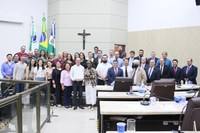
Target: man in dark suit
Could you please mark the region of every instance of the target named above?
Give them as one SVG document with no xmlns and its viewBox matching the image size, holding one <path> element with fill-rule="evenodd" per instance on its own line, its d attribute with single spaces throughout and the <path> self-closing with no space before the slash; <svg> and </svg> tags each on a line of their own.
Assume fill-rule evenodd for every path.
<svg viewBox="0 0 200 133">
<path fill-rule="evenodd" d="M 147 83 L 150 83 L 155 80 L 159 80 L 160 78 L 160 73 L 159 69 L 155 67 L 155 61 L 153 60 L 151 60 L 149 66 L 150 66 L 148 70 L 147 72 L 146 70 L 147 79 Z"/>
<path fill-rule="evenodd" d="M 146 57 L 142 57 L 141 62 L 141 68 L 143 68 L 146 72 L 149 68 L 149 66 L 150 65 L 146 64 L 147 58 Z"/>
<path fill-rule="evenodd" d="M 192 64 L 193 61 L 190 57 L 187 61 L 187 65 L 182 68 L 183 75 L 183 79 L 184 83 L 187 81 L 192 81 L 193 84 L 197 84 L 196 79 L 198 71 L 198 68 L 193 65 Z"/>
<path fill-rule="evenodd" d="M 129 62 L 129 67 L 132 67 L 133 62 L 135 58 L 134 59 L 135 53 L 135 51 L 130 51 L 130 56 L 127 58 Z"/>
<path fill-rule="evenodd" d="M 147 64 L 149 64 L 150 60 L 154 60 L 156 65 L 158 63 L 156 62 L 160 59 L 156 57 L 156 54 L 153 50 L 151 53 L 151 57 L 149 59 L 148 57 Z"/>
<path fill-rule="evenodd" d="M 160 71 L 160 78 L 169 78 L 170 76 L 169 69 L 165 64 L 165 60 L 162 58 L 160 58 L 160 65 L 156 66 Z"/>
<path fill-rule="evenodd" d="M 112 67 L 108 69 L 107 73 L 108 83 L 106 84 L 111 85 L 111 82 L 112 84 L 114 80 L 115 82 L 116 77 L 123 77 L 123 70 L 122 69 L 118 67 L 118 61 L 116 60 L 113 61 L 113 66 Z"/>
<path fill-rule="evenodd" d="M 170 78 L 174 78 L 175 79 L 177 84 L 181 84 L 182 76 L 182 70 L 179 66 L 178 68 L 178 60 L 177 59 L 173 59 L 172 63 L 173 65 L 170 69 Z"/>
<path fill-rule="evenodd" d="M 99 49 L 96 45 L 94 48 L 94 53 L 92 53 L 92 55 L 93 59 L 97 58 L 98 54 L 98 51 Z"/>
<path fill-rule="evenodd" d="M 96 68 L 98 64 L 100 64 L 102 60 L 102 56 L 103 56 L 102 50 L 98 50 L 98 54 L 96 58 L 94 58 L 93 65 L 94 68 Z"/>
<path fill-rule="evenodd" d="M 139 51 L 139 56 L 135 57 L 135 59 L 140 61 L 140 65 L 141 64 L 141 60 L 144 55 L 144 51 L 145 50 L 141 49 Z"/>
</svg>

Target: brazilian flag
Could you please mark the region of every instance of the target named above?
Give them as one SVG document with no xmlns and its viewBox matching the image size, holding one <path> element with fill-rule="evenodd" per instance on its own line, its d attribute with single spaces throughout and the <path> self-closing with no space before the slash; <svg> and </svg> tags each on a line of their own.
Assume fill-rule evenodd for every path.
<svg viewBox="0 0 200 133">
<path fill-rule="evenodd" d="M 40 50 L 44 50 L 47 51 L 48 49 L 48 41 L 47 37 L 46 24 L 46 19 L 44 16 L 42 19 L 42 32 L 39 43 L 39 52 Z"/>
</svg>

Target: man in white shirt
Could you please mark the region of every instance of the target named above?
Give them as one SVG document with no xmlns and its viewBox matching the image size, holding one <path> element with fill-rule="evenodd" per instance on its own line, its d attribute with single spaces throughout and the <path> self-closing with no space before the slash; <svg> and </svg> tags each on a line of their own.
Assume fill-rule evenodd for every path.
<svg viewBox="0 0 200 133">
<path fill-rule="evenodd" d="M 125 58 L 124 61 L 124 66 L 120 68 L 123 70 L 123 76 L 125 77 L 132 78 L 133 72 L 132 66 L 131 68 L 129 65 L 129 63 L 128 58 Z"/>
<path fill-rule="evenodd" d="M 25 74 L 26 76 L 25 72 L 27 65 L 25 62 L 26 58 L 27 57 L 23 56 L 21 57 L 21 61 L 16 64 L 15 65 L 13 75 L 13 79 L 16 80 L 24 80 L 25 78 Z M 19 93 L 24 91 L 24 84 L 22 83 L 17 83 L 16 86 L 16 93 Z"/>
<path fill-rule="evenodd" d="M 104 85 L 107 83 L 105 83 L 107 80 L 107 72 L 110 67 L 111 67 L 113 66 L 109 63 L 108 62 L 108 56 L 105 54 L 104 54 L 102 59 L 102 63 L 98 64 L 97 68 L 96 69 L 98 77 L 97 80 L 97 85 Z"/>
<path fill-rule="evenodd" d="M 73 82 L 73 86 L 74 98 L 73 96 L 74 104 L 74 110 L 78 109 L 77 108 L 77 105 L 79 105 L 79 108 L 84 109 L 83 104 L 83 99 L 82 92 L 83 94 L 83 89 L 82 85 L 84 77 L 84 68 L 80 63 L 80 58 L 76 58 L 76 63 L 75 65 L 71 67 L 70 73 L 70 77 Z M 78 94 L 79 98 L 79 102 L 77 99 L 77 91 L 79 95 Z"/>
</svg>

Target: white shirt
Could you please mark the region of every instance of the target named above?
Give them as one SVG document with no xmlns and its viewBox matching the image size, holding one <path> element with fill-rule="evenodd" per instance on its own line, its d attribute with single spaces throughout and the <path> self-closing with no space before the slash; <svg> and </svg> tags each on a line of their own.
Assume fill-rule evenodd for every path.
<svg viewBox="0 0 200 133">
<path fill-rule="evenodd" d="M 35 78 L 41 77 L 39 78 L 43 77 L 47 77 L 45 76 L 46 74 L 46 70 L 44 70 L 46 69 L 42 70 L 42 66 L 41 68 L 40 66 L 38 70 L 36 66 L 34 69 Z"/>
<path fill-rule="evenodd" d="M 130 56 L 129 61 L 129 65 L 131 68 L 134 60 L 134 56 L 132 59 Z"/>
<path fill-rule="evenodd" d="M 132 67 L 128 66 L 127 67 L 128 78 L 132 78 L 133 74 L 133 70 Z M 121 67 L 121 68 L 123 71 L 123 75 L 125 78 L 125 66 Z"/>
<path fill-rule="evenodd" d="M 21 80 L 25 79 L 25 72 L 27 65 L 28 64 L 24 63 L 22 64 L 21 62 L 17 62 L 19 63 L 15 64 L 13 75 L 13 79 L 16 80 Z"/>
<path fill-rule="evenodd" d="M 72 81 L 83 81 L 84 77 L 84 67 L 81 65 L 77 66 L 76 64 L 72 66 L 70 72 L 70 77 Z"/>
<path fill-rule="evenodd" d="M 108 63 L 102 63 L 98 64 L 97 68 L 96 69 L 96 70 L 99 75 L 98 76 L 99 79 L 101 79 L 99 76 L 100 75 L 104 77 L 108 76 L 107 75 L 107 72 L 110 67 L 112 67 L 112 65 L 111 64 L 107 62 Z"/>
<path fill-rule="evenodd" d="M 141 64 L 141 68 L 144 69 L 145 68 L 145 64 Z"/>
</svg>

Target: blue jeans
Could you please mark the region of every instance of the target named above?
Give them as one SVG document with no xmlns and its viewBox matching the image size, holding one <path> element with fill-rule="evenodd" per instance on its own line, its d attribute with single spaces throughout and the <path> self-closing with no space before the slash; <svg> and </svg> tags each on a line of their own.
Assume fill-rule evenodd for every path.
<svg viewBox="0 0 200 133">
<path fill-rule="evenodd" d="M 72 105 L 71 95 L 72 91 L 72 86 L 65 86 L 64 92 L 63 95 L 64 95 L 63 98 L 63 105 L 66 106 Z"/>
<path fill-rule="evenodd" d="M 24 91 L 24 84 L 22 83 L 16 83 L 16 93 L 19 93 Z"/>
<path fill-rule="evenodd" d="M 39 81 L 45 81 L 45 77 L 37 77 L 36 80 Z"/>
<path fill-rule="evenodd" d="M 73 99 L 74 101 L 74 105 L 75 107 L 79 106 L 83 106 L 83 97 L 82 93 L 83 93 L 82 81 L 73 81 L 73 91 L 74 95 Z M 78 92 L 79 102 L 77 99 L 77 91 Z"/>
</svg>

